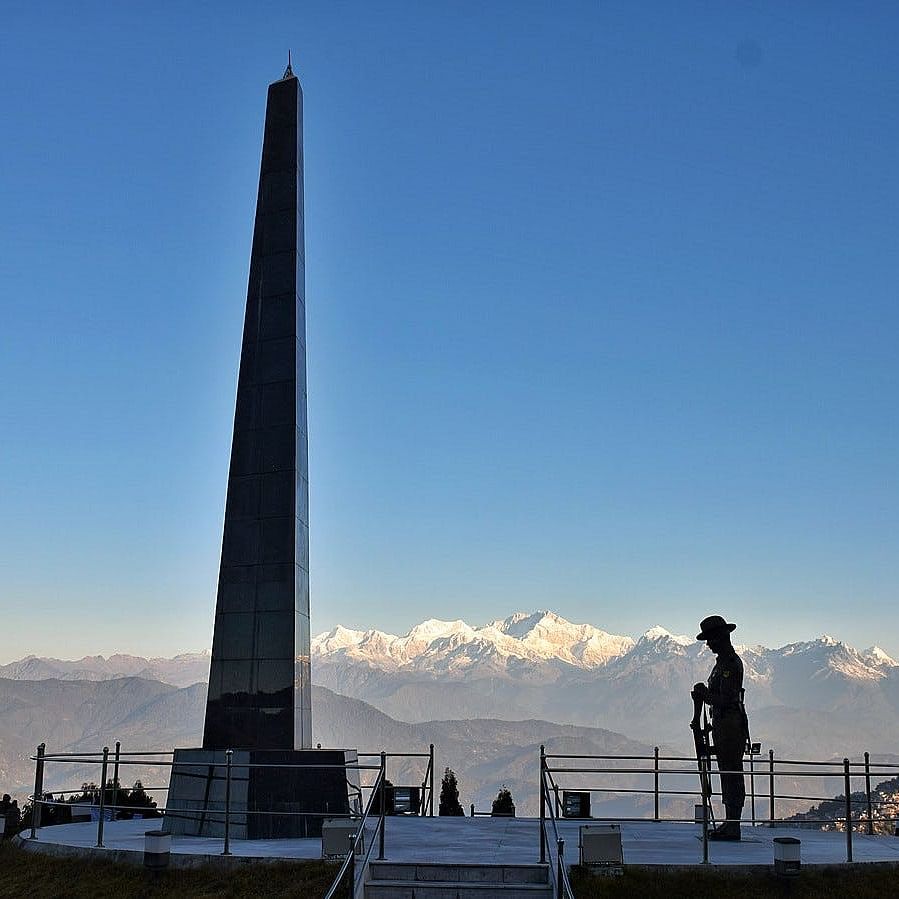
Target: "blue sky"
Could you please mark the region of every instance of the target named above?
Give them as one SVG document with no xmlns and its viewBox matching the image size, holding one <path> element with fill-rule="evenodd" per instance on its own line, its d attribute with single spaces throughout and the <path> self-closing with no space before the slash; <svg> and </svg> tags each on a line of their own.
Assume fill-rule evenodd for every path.
<svg viewBox="0 0 899 899">
<path fill-rule="evenodd" d="M 0 144 L 0 429 L 0 662 L 30 652 L 68 656 L 117 650 L 157 655 L 209 646 L 266 87 L 282 73 L 290 46 L 305 95 L 313 630 L 346 625 L 400 630 L 430 615 L 481 622 L 521 609 L 547 608 L 616 632 L 638 633 L 657 622 L 688 634 L 708 611 L 737 619 L 741 640 L 776 644 L 825 633 L 899 654 L 895 609 L 899 579 L 899 358 L 896 354 L 899 199 L 895 5 L 820 3 L 332 3 L 22 4 L 5 10 L 0 42 L 4 136 Z"/>
</svg>

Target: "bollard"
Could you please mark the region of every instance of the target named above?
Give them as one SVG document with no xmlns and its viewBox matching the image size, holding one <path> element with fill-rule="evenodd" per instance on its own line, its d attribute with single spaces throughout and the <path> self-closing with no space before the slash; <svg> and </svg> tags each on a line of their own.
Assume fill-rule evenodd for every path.
<svg viewBox="0 0 899 899">
<path fill-rule="evenodd" d="M 101 770 L 100 792 L 99 805 L 99 815 L 96 848 L 103 848 L 106 785 L 108 770 L 109 746 L 103 748 L 103 754 Z"/>
<path fill-rule="evenodd" d="M 230 848 L 230 803 L 233 751 L 229 748 L 226 752 L 226 779 L 224 819 L 224 843 L 222 855 L 227 856 L 231 855 Z"/>
<path fill-rule="evenodd" d="M 43 783 L 44 757 L 46 746 L 45 742 L 37 746 L 34 791 L 32 798 L 32 822 L 30 839 L 37 839 L 37 834 L 36 832 L 40 825 L 41 811 L 41 798 L 43 794 Z"/>
<path fill-rule="evenodd" d="M 774 868 L 776 875 L 793 876 L 800 874 L 800 840 L 793 837 L 775 837 L 773 841 L 774 845 Z"/>
<path fill-rule="evenodd" d="M 143 866 L 152 872 L 160 872 L 169 866 L 171 846 L 171 833 L 159 830 L 145 832 Z"/>
<path fill-rule="evenodd" d="M 475 804 L 471 802 L 470 807 L 470 815 L 472 818 L 475 817 Z"/>
</svg>

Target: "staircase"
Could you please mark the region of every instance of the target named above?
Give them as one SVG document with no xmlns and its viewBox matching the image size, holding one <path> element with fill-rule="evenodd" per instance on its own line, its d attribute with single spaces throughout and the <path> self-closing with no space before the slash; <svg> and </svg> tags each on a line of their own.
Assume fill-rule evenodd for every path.
<svg viewBox="0 0 899 899">
<path fill-rule="evenodd" d="M 549 865 L 533 864 L 445 864 L 438 863 L 371 861 L 370 866 L 370 878 L 365 885 L 365 899 L 488 899 L 495 896 L 501 899 L 552 899 L 553 891 L 549 881 Z"/>
</svg>

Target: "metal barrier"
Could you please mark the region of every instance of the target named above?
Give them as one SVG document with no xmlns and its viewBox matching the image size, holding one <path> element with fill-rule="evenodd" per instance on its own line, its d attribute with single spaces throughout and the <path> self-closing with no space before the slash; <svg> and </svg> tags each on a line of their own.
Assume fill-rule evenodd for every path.
<svg viewBox="0 0 899 899">
<path fill-rule="evenodd" d="M 891 778 L 899 776 L 899 764 L 872 765 L 868 751 L 860 762 L 844 758 L 841 762 L 816 760 L 776 759 L 773 748 L 768 754 L 767 771 L 757 771 L 751 762 L 749 772 L 716 772 L 741 774 L 749 778 L 752 803 L 752 825 L 799 827 L 826 825 L 846 832 L 846 862 L 853 862 L 853 831 L 858 830 L 873 836 L 876 823 L 895 824 L 899 817 L 892 815 L 875 816 L 875 807 L 888 804 L 873 797 L 872 777 Z M 660 796 L 701 796 L 700 789 L 663 789 L 660 784 L 662 777 L 697 777 L 696 768 L 666 767 L 664 763 L 695 763 L 695 757 L 663 756 L 657 746 L 651 756 L 548 754 L 541 745 L 540 760 L 541 825 L 540 832 L 540 862 L 546 861 L 546 822 L 548 817 L 554 828 L 561 811 L 557 778 L 574 775 L 642 775 L 652 779 L 652 788 L 618 786 L 604 787 L 579 783 L 575 789 L 592 793 L 648 795 L 653 797 L 653 817 L 598 817 L 592 819 L 622 822 L 666 821 L 672 823 L 697 823 L 695 818 L 663 818 L 660 813 Z M 843 802 L 842 815 L 837 818 L 776 817 L 776 805 L 778 801 Z M 778 792 L 777 779 L 794 781 L 803 778 L 828 778 L 842 783 L 843 794 L 825 796 Z M 757 821 L 755 814 L 755 777 L 767 779 L 768 816 L 764 822 Z M 574 767 L 557 764 L 562 761 L 608 762 L 627 763 L 627 768 L 617 765 Z M 703 862 L 708 863 L 707 827 L 703 822 Z M 864 778 L 864 791 L 852 792 L 852 779 Z M 647 762 L 644 767 L 633 763 Z M 720 797 L 720 790 L 712 793 Z"/>
<path fill-rule="evenodd" d="M 377 772 L 373 784 L 355 786 L 347 776 L 347 787 L 358 790 L 361 810 L 364 789 L 371 792 L 363 814 L 275 810 L 241 810 L 236 813 L 231 810 L 231 791 L 233 750 L 225 750 L 225 763 L 179 762 L 179 768 L 196 767 L 214 771 L 224 769 L 225 789 L 224 811 L 207 813 L 206 821 L 223 825 L 224 833 L 221 855 L 231 856 L 231 825 L 233 816 L 276 814 L 280 817 L 303 816 L 310 818 L 346 818 L 360 821 L 349 851 L 327 896 L 332 897 L 351 871 L 354 893 L 362 879 L 371 855 L 374 839 L 370 844 L 361 866 L 355 864 L 355 855 L 377 795 L 380 803 L 374 834 L 378 838 L 379 860 L 385 857 L 385 818 L 387 814 L 386 788 L 388 759 L 427 759 L 417 812 L 418 816 L 434 816 L 434 745 L 430 744 L 428 752 L 420 753 L 386 752 L 357 754 L 358 758 L 375 758 L 379 764 L 332 765 L 309 765 L 246 763 L 241 768 L 324 769 L 342 768 L 346 771 Z M 38 840 L 42 809 L 55 807 L 72 808 L 72 803 L 64 800 L 66 796 L 84 795 L 85 790 L 53 790 L 61 799 L 55 802 L 51 793 L 43 793 L 46 764 L 100 765 L 100 780 L 95 805 L 92 797 L 91 808 L 96 807 L 98 812 L 96 847 L 104 848 L 105 822 L 115 820 L 118 813 L 144 813 L 148 811 L 179 818 L 177 811 L 157 806 L 150 809 L 119 804 L 121 767 L 130 766 L 153 768 L 173 768 L 173 751 L 147 751 L 123 752 L 117 741 L 113 757 L 113 776 L 109 779 L 110 750 L 108 746 L 97 752 L 47 753 L 45 743 L 40 745 L 32 759 L 35 763 L 34 791 L 31 797 L 32 806 L 30 839 Z M 167 792 L 169 787 L 141 786 L 145 793 Z"/>
<path fill-rule="evenodd" d="M 420 789 L 420 800 L 418 816 L 434 817 L 434 745 L 432 742 L 427 753 L 386 753 L 386 758 L 427 758 L 428 762 Z M 379 757 L 384 753 L 364 753 L 357 753 L 358 758 Z"/>
<path fill-rule="evenodd" d="M 550 794 L 550 786 L 558 796 L 551 775 L 546 763 L 547 756 L 544 745 L 540 746 L 540 863 L 545 865 L 548 861 L 554 896 L 558 899 L 575 899 L 568 876 L 567 867 L 564 860 L 564 839 L 560 838 L 557 823 L 557 817 Z M 549 858 L 546 824 L 547 820 L 551 823 L 555 839 L 556 853 L 556 864 L 552 864 Z M 547 808 L 549 812 L 548 820 L 546 814 Z"/>
<path fill-rule="evenodd" d="M 355 836 L 349 839 L 349 851 L 324 899 L 332 899 L 347 879 L 351 898 L 355 897 L 360 886 L 374 846 L 374 837 L 378 836 L 379 846 L 379 860 L 385 859 L 386 781 L 386 753 L 381 753 L 381 768 Z M 357 866 L 355 858 L 359 841 L 364 839 L 365 824 L 371 812 L 375 796 L 379 796 L 380 801 L 379 818 L 361 866 Z"/>
</svg>

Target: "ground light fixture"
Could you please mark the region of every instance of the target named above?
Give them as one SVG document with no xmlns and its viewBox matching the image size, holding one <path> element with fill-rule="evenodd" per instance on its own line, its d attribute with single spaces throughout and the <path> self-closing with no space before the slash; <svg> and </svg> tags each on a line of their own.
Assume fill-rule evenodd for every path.
<svg viewBox="0 0 899 899">
<path fill-rule="evenodd" d="M 160 830 L 145 831 L 144 840 L 144 852 L 143 861 L 146 868 L 152 871 L 164 870 L 169 866 L 171 846 L 171 833 Z"/>
<path fill-rule="evenodd" d="M 773 841 L 774 847 L 774 870 L 777 875 L 794 876 L 800 873 L 800 853 L 801 843 L 799 839 L 794 837 L 775 837 Z"/>
</svg>

